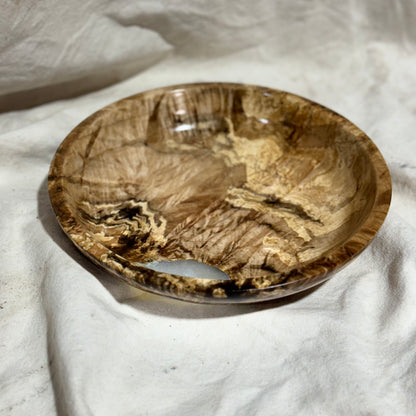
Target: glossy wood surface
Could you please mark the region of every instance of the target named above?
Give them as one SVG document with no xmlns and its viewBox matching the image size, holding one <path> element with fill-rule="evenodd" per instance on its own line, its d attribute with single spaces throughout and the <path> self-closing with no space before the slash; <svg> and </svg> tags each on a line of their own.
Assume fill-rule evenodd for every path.
<svg viewBox="0 0 416 416">
<path fill-rule="evenodd" d="M 50 169 L 49 190 L 52 203 L 62 228 L 78 247 L 94 261 L 131 284 L 148 291 L 195 302 L 254 302 L 285 296 L 313 286 L 327 279 L 334 270 L 358 254 L 376 234 L 387 213 L 391 196 L 390 176 L 382 156 L 369 138 L 349 121 L 328 109 L 292 94 L 251 85 L 208 83 L 167 87 L 138 94 L 115 103 L 94 114 L 73 130 L 58 149 Z M 216 266 L 228 274 L 230 281 L 183 277 L 154 271 L 142 266 L 146 262 L 192 259 Z"/>
</svg>

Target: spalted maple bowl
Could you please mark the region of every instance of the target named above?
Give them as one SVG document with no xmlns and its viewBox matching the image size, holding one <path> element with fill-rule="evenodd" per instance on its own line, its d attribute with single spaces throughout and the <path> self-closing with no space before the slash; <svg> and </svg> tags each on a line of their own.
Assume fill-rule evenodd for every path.
<svg viewBox="0 0 416 416">
<path fill-rule="evenodd" d="M 282 297 L 311 287 L 326 280 L 335 270 L 350 260 L 368 245 L 385 219 L 391 199 L 391 181 L 385 161 L 372 141 L 352 123 L 329 109 L 293 94 L 258 86 L 224 83 L 203 83 L 167 87 L 140 93 L 110 105 L 92 115 L 75 128 L 61 144 L 51 164 L 49 179 L 50 198 L 60 225 L 77 247 L 92 260 L 128 283 L 144 290 L 188 301 L 212 303 L 253 302 Z M 192 259 L 218 268 L 230 276 L 228 281 L 185 277 L 156 271 L 146 267 L 146 263 Z"/>
</svg>

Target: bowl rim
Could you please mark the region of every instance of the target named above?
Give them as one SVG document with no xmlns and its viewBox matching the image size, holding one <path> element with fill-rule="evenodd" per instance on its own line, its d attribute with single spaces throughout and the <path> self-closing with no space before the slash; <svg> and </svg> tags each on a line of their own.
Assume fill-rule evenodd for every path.
<svg viewBox="0 0 416 416">
<path fill-rule="evenodd" d="M 372 241 L 386 218 L 390 206 L 392 191 L 391 177 L 386 162 L 375 144 L 365 133 L 349 120 L 327 107 L 296 94 L 273 88 L 250 84 L 223 82 L 200 82 L 172 85 L 143 91 L 116 101 L 95 112 L 85 119 L 70 132 L 58 147 L 50 166 L 48 178 L 48 188 L 50 200 L 59 224 L 65 233 L 82 253 L 94 262 L 112 274 L 122 279 L 131 285 L 149 292 L 196 303 L 249 303 L 269 300 L 306 290 L 328 279 L 330 275 L 358 255 Z M 180 90 L 218 87 L 232 89 L 255 89 L 266 93 L 284 95 L 312 106 L 316 106 L 326 113 L 334 122 L 342 124 L 343 128 L 354 136 L 366 153 L 374 170 L 376 181 L 376 191 L 373 205 L 366 219 L 355 232 L 342 243 L 329 250 L 322 256 L 290 272 L 283 283 L 259 286 L 258 278 L 248 278 L 238 284 L 233 280 L 213 280 L 201 278 L 191 278 L 152 270 L 145 267 L 136 265 L 116 254 L 86 233 L 81 233 L 82 229 L 72 212 L 67 200 L 67 195 L 64 188 L 64 176 L 62 171 L 66 153 L 76 138 L 99 122 L 101 117 L 121 104 L 129 100 L 138 100 L 148 98 L 153 95 L 169 93 Z"/>
</svg>

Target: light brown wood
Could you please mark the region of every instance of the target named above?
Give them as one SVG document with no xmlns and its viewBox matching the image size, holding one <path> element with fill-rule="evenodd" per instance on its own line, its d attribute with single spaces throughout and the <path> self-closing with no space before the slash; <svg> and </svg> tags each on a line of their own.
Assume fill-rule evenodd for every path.
<svg viewBox="0 0 416 416">
<path fill-rule="evenodd" d="M 177 86 L 145 92 L 112 104 L 87 119 L 70 134 L 58 149 L 50 170 L 49 185 L 51 200 L 62 228 L 80 249 L 96 262 L 134 285 L 146 290 L 196 302 L 251 302 L 284 296 L 310 287 L 328 278 L 330 272 L 350 259 L 367 245 L 380 227 L 387 213 L 391 195 L 391 184 L 388 170 L 382 156 L 368 137 L 348 120 L 317 104 L 288 93 L 255 86 L 212 83 Z M 147 261 L 192 259 L 216 266 L 228 274 L 230 281 L 187 278 L 153 271 L 141 266 Z"/>
</svg>

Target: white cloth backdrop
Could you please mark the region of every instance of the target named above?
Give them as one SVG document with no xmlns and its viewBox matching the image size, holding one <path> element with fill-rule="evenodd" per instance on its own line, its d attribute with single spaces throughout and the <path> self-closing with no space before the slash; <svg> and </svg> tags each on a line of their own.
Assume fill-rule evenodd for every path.
<svg viewBox="0 0 416 416">
<path fill-rule="evenodd" d="M 0 100 L 3 110 L 27 107 L 39 102 L 53 101 L 32 108 L 0 113 L 0 415 L 261 415 L 415 415 L 416 401 L 416 25 L 415 0 L 338 1 L 315 0 L 277 1 L 126 1 L 73 0 L 65 2 L 28 0 L 19 2 L 5 1 L 0 7 Z M 250 306 L 219 306 L 193 305 L 155 296 L 130 287 L 107 275 L 82 257 L 61 232 L 50 207 L 47 191 L 47 173 L 53 153 L 69 131 L 93 111 L 122 97 L 154 87 L 178 83 L 215 80 L 254 83 L 291 91 L 326 105 L 352 120 L 374 140 L 389 164 L 394 187 L 392 206 L 385 224 L 367 251 L 318 289 L 286 301 Z M 95 88 L 95 92 L 67 98 Z"/>
</svg>

